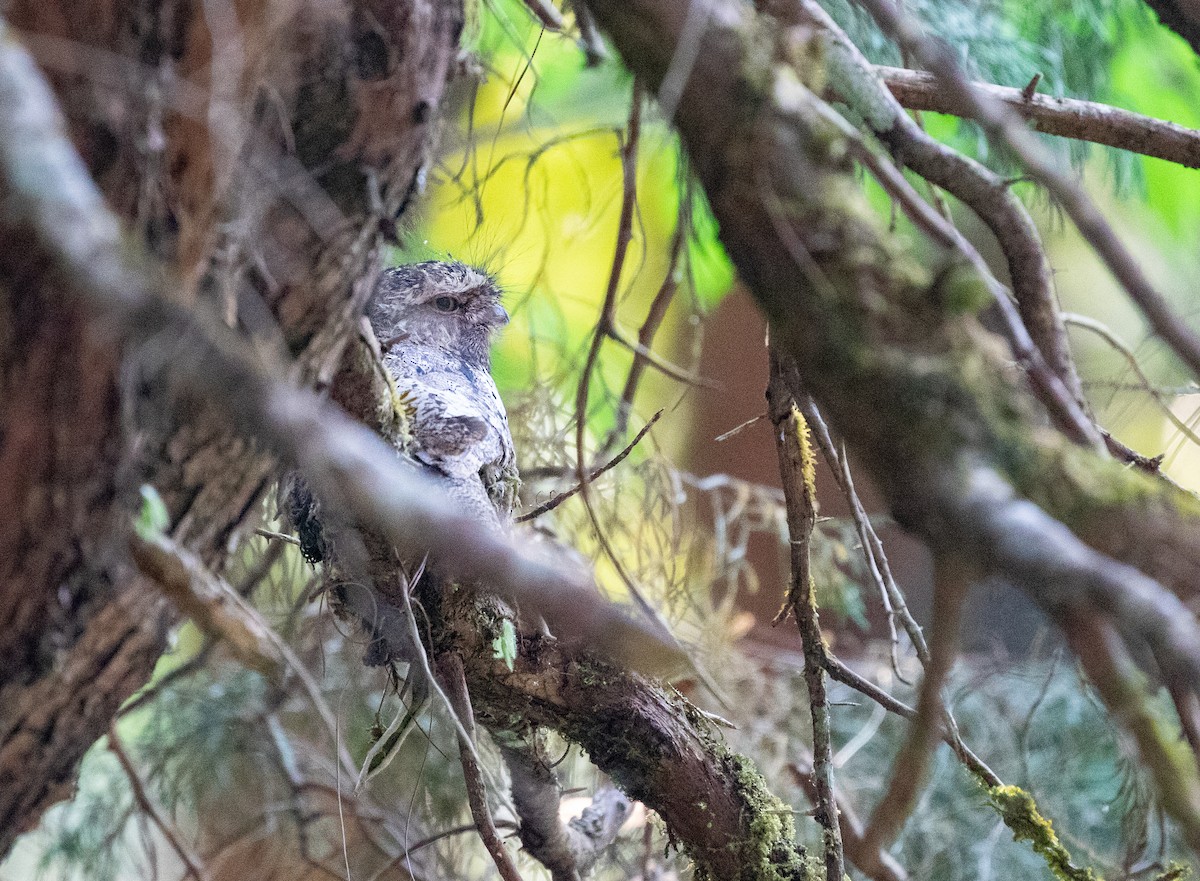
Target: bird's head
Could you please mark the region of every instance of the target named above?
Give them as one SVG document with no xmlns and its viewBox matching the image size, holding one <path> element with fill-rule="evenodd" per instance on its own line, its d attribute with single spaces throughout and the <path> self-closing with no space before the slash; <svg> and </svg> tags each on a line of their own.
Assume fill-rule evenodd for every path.
<svg viewBox="0 0 1200 881">
<path fill-rule="evenodd" d="M 500 302 L 500 291 L 494 280 L 482 271 L 458 262 L 431 261 L 390 268 L 384 271 L 368 305 L 367 313 L 376 335 L 385 349 L 400 342 L 444 348 L 480 366 L 487 367 L 492 334 L 510 319 Z"/>
</svg>

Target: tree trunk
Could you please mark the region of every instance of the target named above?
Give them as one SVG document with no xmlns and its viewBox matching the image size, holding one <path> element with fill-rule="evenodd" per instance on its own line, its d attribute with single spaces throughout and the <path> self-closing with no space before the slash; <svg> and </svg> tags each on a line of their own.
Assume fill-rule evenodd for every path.
<svg viewBox="0 0 1200 881">
<path fill-rule="evenodd" d="M 266 357 L 292 361 L 296 380 L 327 383 L 375 278 L 378 248 L 415 193 L 428 152 L 431 126 L 455 57 L 464 11 L 455 0 L 378 0 L 242 2 L 15 0 L 7 17 L 53 84 L 73 141 L 108 200 L 144 248 L 162 261 L 177 298 L 213 312 L 254 339 Z M 126 541 L 144 483 L 155 487 L 168 506 L 171 536 L 217 567 L 257 512 L 278 465 L 268 452 L 239 434 L 216 410 L 149 381 L 171 354 L 160 351 L 117 352 L 96 330 L 16 222 L 6 220 L 0 243 L 0 498 L 9 514 L 0 524 L 0 819 L 0 855 L 56 801 L 70 794 L 78 760 L 106 729 L 121 702 L 148 679 L 175 613 L 135 576 Z"/>
</svg>

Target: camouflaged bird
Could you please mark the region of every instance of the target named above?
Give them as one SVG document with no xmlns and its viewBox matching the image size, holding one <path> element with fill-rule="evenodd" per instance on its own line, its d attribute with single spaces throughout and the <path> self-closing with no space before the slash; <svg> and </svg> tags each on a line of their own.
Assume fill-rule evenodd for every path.
<svg viewBox="0 0 1200 881">
<path fill-rule="evenodd" d="M 512 439 L 505 410 L 490 371 L 490 346 L 493 334 L 509 321 L 493 278 L 463 263 L 433 261 L 391 268 L 384 272 L 367 308 L 367 316 L 381 345 L 385 365 L 397 389 L 397 403 L 407 414 L 414 458 L 445 478 L 446 490 L 470 513 L 495 526 L 509 521 L 519 486 Z"/>
<path fill-rule="evenodd" d="M 484 526 L 498 529 L 509 522 L 519 486 L 513 446 L 505 409 L 490 373 L 490 345 L 493 334 L 509 320 L 493 278 L 463 263 L 434 261 L 385 269 L 367 306 L 367 315 L 381 348 L 385 366 L 396 389 L 396 405 L 405 415 L 410 441 L 407 452 L 433 472 L 451 497 Z M 331 522 L 302 479 L 295 477 L 292 482 L 285 509 L 297 533 L 304 556 L 310 563 L 329 562 L 340 527 Z"/>
</svg>

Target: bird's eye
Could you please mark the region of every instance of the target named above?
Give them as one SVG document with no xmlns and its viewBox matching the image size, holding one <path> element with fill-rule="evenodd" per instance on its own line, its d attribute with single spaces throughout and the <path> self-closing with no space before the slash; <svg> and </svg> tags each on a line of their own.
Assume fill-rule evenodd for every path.
<svg viewBox="0 0 1200 881">
<path fill-rule="evenodd" d="M 436 309 L 443 312 L 453 312 L 458 308 L 459 304 L 455 298 L 448 296 L 440 296 L 433 301 L 433 304 Z"/>
</svg>

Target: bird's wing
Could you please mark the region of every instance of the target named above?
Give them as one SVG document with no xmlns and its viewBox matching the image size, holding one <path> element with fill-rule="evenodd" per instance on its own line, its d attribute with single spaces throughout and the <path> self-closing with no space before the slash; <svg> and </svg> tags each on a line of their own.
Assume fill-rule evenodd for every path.
<svg viewBox="0 0 1200 881">
<path fill-rule="evenodd" d="M 492 497 L 493 475 L 508 475 L 513 469 L 513 448 L 505 411 L 491 375 L 441 350 L 399 346 L 388 358 L 388 367 L 392 372 L 402 402 L 408 408 L 415 458 L 456 480 L 483 480 L 485 492 Z"/>
</svg>

